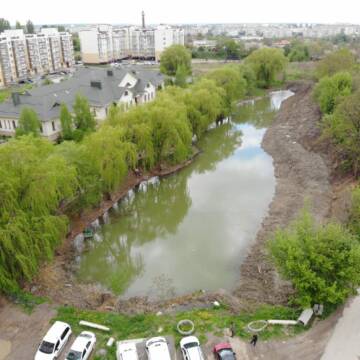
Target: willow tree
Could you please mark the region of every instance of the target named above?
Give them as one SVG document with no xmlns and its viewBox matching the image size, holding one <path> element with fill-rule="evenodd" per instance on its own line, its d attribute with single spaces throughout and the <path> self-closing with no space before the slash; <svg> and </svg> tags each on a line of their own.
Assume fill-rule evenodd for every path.
<svg viewBox="0 0 360 360">
<path fill-rule="evenodd" d="M 76 170 L 76 187 L 74 197 L 66 204 L 68 212 L 78 212 L 96 205 L 100 202 L 102 195 L 102 184 L 99 170 L 89 155 L 86 147 L 82 144 L 71 142 L 64 142 L 56 147 L 56 152 L 59 156 L 63 157 L 70 168 L 74 167 Z"/>
<path fill-rule="evenodd" d="M 72 115 L 70 113 L 65 103 L 61 105 L 60 114 L 60 119 L 62 131 L 62 136 L 64 140 L 72 140 L 73 138 L 73 133 L 74 127 Z"/>
<path fill-rule="evenodd" d="M 283 50 L 279 49 L 271 48 L 262 48 L 255 51 L 249 55 L 246 59 L 246 64 L 250 65 L 253 69 L 256 75 L 258 84 L 259 86 L 267 88 L 271 86 L 274 82 L 279 73 L 285 70 L 288 61 L 284 54 Z"/>
<path fill-rule="evenodd" d="M 210 72 L 206 76 L 207 78 L 215 81 L 216 85 L 220 87 L 224 90 L 226 95 L 225 98 L 224 116 L 228 116 L 232 112 L 233 108 L 233 101 L 241 99 L 245 95 L 246 91 L 246 82 L 239 71 L 234 66 L 228 65 Z"/>
<path fill-rule="evenodd" d="M 128 167 L 134 167 L 136 160 L 136 153 L 135 146 L 128 142 L 124 141 L 124 131 L 120 128 L 114 128 L 106 125 L 101 127 L 98 131 L 86 137 L 84 141 L 84 145 L 89 155 L 89 159 L 94 163 L 101 177 L 104 192 L 110 193 L 118 187 L 124 179 L 128 171 Z"/>
<path fill-rule="evenodd" d="M 225 112 L 224 105 L 225 101 L 225 91 L 216 85 L 214 81 L 206 79 L 203 79 L 199 81 L 188 90 L 185 96 L 184 100 L 187 110 L 188 117 L 192 127 L 193 134 L 200 138 L 204 132 L 208 129 L 209 125 L 217 120 L 218 117 Z"/>
<path fill-rule="evenodd" d="M 173 97 L 166 93 L 160 95 L 157 100 L 150 104 L 149 109 L 149 118 L 152 124 L 153 132 L 153 145 L 157 162 L 164 162 L 172 164 L 175 164 L 185 160 L 191 153 L 192 137 L 191 126 L 187 117 L 187 113 L 185 105 L 176 101 Z"/>
<path fill-rule="evenodd" d="M 184 46 L 180 45 L 173 45 L 164 50 L 161 56 L 160 63 L 160 71 L 169 76 L 175 76 L 179 68 L 182 67 L 182 71 L 187 75 L 191 74 L 191 54 Z"/>
<path fill-rule="evenodd" d="M 38 136 L 40 135 L 41 123 L 39 118 L 37 114 L 33 109 L 26 107 L 24 107 L 21 112 L 17 128 L 16 129 L 16 136 L 20 136 L 29 134 L 33 134 L 34 136 Z"/>
<path fill-rule="evenodd" d="M 73 105 L 74 117 L 74 121 L 75 127 L 77 131 L 75 132 L 74 136 L 80 140 L 85 134 L 94 131 L 96 126 L 96 122 L 93 114 L 92 114 L 88 100 L 83 96 L 81 94 L 77 94 Z"/>
</svg>

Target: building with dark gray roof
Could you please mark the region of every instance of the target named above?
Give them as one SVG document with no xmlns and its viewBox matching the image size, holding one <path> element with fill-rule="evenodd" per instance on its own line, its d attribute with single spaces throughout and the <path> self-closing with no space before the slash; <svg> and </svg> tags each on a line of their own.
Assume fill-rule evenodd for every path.
<svg viewBox="0 0 360 360">
<path fill-rule="evenodd" d="M 75 95 L 80 94 L 86 97 L 95 116 L 98 121 L 105 119 L 109 107 L 113 104 L 121 104 L 126 108 L 148 102 L 154 99 L 156 95 L 156 91 L 164 86 L 164 76 L 152 68 L 127 68 L 123 67 L 117 68 L 106 68 L 84 67 L 78 69 L 71 77 L 57 84 L 43 85 L 32 89 L 22 94 L 13 93 L 10 99 L 0 105 L 0 135 L 13 136 L 23 107 L 30 107 L 37 113 L 42 123 L 42 135 L 51 139 L 56 139 L 61 131 L 61 126 L 59 118 L 61 104 L 66 104 L 70 112 L 72 112 Z"/>
</svg>

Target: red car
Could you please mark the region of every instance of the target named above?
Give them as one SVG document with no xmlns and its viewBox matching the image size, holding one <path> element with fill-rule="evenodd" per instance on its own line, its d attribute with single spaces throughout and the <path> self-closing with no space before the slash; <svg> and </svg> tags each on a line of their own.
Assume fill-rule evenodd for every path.
<svg viewBox="0 0 360 360">
<path fill-rule="evenodd" d="M 214 352 L 216 359 L 221 360 L 234 360 L 236 359 L 235 354 L 230 344 L 228 343 L 219 343 L 221 344 L 217 344 L 214 348 Z"/>
</svg>

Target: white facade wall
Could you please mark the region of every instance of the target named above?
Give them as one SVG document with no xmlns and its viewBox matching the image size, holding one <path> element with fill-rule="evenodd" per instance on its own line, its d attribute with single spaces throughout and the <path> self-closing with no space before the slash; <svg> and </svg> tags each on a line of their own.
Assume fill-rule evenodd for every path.
<svg viewBox="0 0 360 360">
<path fill-rule="evenodd" d="M 94 64 L 99 63 L 104 63 L 122 59 L 127 57 L 144 58 L 154 58 L 159 59 L 162 52 L 168 47 L 174 44 L 179 44 L 184 45 L 185 41 L 184 29 L 167 26 L 160 26 L 154 29 L 150 28 L 129 27 L 113 28 L 109 25 L 100 25 L 92 28 L 80 31 L 79 36 L 81 44 L 81 50 L 84 63 Z"/>
<path fill-rule="evenodd" d="M 23 30 L 7 30 L 0 34 L 0 86 L 8 85 L 16 82 L 34 74 L 41 74 L 54 71 L 73 66 L 74 62 L 72 47 L 72 39 L 70 34 L 66 33 L 59 34 L 58 30 L 50 28 L 48 29 L 42 29 L 41 33 L 24 35 Z M 66 53 L 66 62 L 63 54 Z"/>
</svg>

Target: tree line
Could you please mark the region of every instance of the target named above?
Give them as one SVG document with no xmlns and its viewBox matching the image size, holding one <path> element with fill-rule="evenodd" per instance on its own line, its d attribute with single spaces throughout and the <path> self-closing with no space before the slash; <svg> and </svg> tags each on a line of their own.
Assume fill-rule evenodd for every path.
<svg viewBox="0 0 360 360">
<path fill-rule="evenodd" d="M 257 86 L 269 86 L 280 70 L 279 58 L 282 53 L 274 53 L 274 59 L 260 52 L 257 59 L 255 55 L 243 65 L 231 65 L 216 69 L 194 83 L 183 87 L 171 86 L 159 92 L 154 101 L 125 111 L 122 107 L 113 105 L 109 110 L 105 122 L 97 128 L 87 100 L 80 95 L 76 97 L 71 114 L 65 104 L 61 105 L 62 141 L 55 145 L 40 136 L 40 120 L 35 112 L 29 108 L 22 109 L 16 136 L 0 148 L 0 290 L 7 293 L 15 292 L 23 281 L 28 281 L 35 275 L 41 263 L 51 259 L 54 251 L 68 231 L 68 219 L 73 215 L 95 206 L 123 184 L 128 174 L 135 169 L 149 170 L 155 167 L 178 164 L 189 158 L 193 152 L 193 141 L 202 137 L 211 123 L 230 115 L 233 110 L 234 102 L 248 94 Z M 165 70 L 176 74 L 179 66 L 186 66 L 186 62 L 180 60 L 171 71 L 166 65 Z"/>
</svg>

